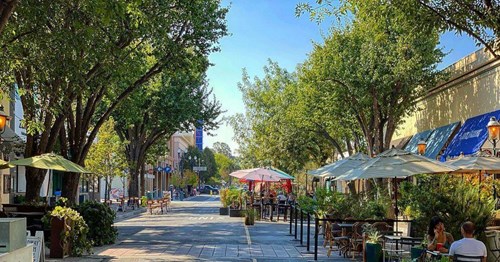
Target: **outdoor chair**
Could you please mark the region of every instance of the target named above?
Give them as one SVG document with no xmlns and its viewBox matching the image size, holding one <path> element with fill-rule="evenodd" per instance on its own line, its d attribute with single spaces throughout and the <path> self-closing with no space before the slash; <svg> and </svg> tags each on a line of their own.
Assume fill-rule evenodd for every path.
<svg viewBox="0 0 500 262">
<path fill-rule="evenodd" d="M 351 249 L 352 259 L 354 259 L 354 253 L 358 252 L 358 254 L 362 254 L 363 248 L 363 225 L 367 223 L 365 222 L 355 222 L 353 226 L 353 231 L 350 239 Z"/>
<path fill-rule="evenodd" d="M 471 256 L 455 254 L 453 258 L 453 261 L 456 262 L 464 261 L 471 262 L 481 262 L 483 258 L 482 256 Z"/>
<path fill-rule="evenodd" d="M 327 254 L 329 258 L 329 256 L 330 256 L 334 246 L 337 246 L 337 248 L 339 252 L 339 256 L 343 255 L 344 253 L 344 257 L 345 257 L 350 248 L 349 243 L 350 245 L 350 237 L 348 236 L 342 236 L 342 228 L 337 224 L 339 223 L 332 223 L 327 221 L 325 227 L 325 242 L 328 242 L 329 246 Z M 326 246 L 326 243 L 323 245 Z"/>
<path fill-rule="evenodd" d="M 487 242 L 491 243 L 489 249 L 492 255 L 495 260 L 493 261 L 497 262 L 500 261 L 500 231 L 495 231 L 486 231 L 486 237 L 491 240 Z"/>
</svg>

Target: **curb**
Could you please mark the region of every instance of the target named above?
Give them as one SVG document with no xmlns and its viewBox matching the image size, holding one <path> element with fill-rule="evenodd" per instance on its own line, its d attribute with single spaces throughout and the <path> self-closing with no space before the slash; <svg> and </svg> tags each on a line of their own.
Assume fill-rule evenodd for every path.
<svg viewBox="0 0 500 262">
<path fill-rule="evenodd" d="M 138 209 L 131 212 L 117 212 L 116 219 L 115 217 L 114 223 L 119 222 L 126 219 L 137 216 L 147 211 L 146 210 L 146 209 L 142 207 Z"/>
</svg>

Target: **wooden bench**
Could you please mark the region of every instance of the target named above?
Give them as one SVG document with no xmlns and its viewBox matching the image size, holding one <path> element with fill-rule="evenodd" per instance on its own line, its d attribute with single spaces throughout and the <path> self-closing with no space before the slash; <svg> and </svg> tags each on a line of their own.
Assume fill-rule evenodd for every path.
<svg viewBox="0 0 500 262">
<path fill-rule="evenodd" d="M 164 211 L 163 212 L 164 201 L 162 200 L 148 200 L 147 203 L 147 207 L 151 215 L 153 214 L 153 210 L 155 209 L 158 210 L 154 213 L 158 214 L 161 212 L 162 215 Z"/>
</svg>

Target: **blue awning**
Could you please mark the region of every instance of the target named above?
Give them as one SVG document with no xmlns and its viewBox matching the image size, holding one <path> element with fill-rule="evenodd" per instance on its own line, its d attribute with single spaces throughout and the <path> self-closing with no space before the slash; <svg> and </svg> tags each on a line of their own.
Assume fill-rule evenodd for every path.
<svg viewBox="0 0 500 262">
<path fill-rule="evenodd" d="M 466 155 L 470 155 L 478 152 L 486 140 L 488 135 L 487 129 L 486 127 L 489 121 L 492 116 L 496 117 L 497 119 L 500 118 L 500 110 L 473 117 L 466 120 L 458 132 L 454 137 L 439 160 L 444 161 L 449 157 L 454 157 L 459 156 L 462 152 Z"/>
<path fill-rule="evenodd" d="M 451 124 L 434 129 L 432 133 L 429 137 L 427 141 L 427 146 L 424 155 L 425 156 L 432 159 L 436 159 L 436 158 L 450 138 L 450 137 L 457 128 L 460 122 L 456 122 Z"/>
<path fill-rule="evenodd" d="M 418 149 L 417 147 L 418 143 L 422 140 L 426 142 L 433 131 L 434 130 L 427 130 L 422 132 L 421 132 L 414 135 L 408 143 L 404 149 L 404 150 L 415 153 L 418 153 Z"/>
</svg>

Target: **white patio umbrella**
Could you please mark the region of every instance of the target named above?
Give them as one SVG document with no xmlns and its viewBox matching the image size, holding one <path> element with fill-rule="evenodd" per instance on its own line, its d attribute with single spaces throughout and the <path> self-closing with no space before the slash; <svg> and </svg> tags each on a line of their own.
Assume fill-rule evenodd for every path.
<svg viewBox="0 0 500 262">
<path fill-rule="evenodd" d="M 359 152 L 351 156 L 337 161 L 333 163 L 307 173 L 311 174 L 316 175 L 323 177 L 339 177 L 349 171 L 358 167 L 368 161 L 371 157 Z"/>
<path fill-rule="evenodd" d="M 395 183 L 396 178 L 405 178 L 412 175 L 423 174 L 448 173 L 456 170 L 457 168 L 435 160 L 403 150 L 392 148 L 380 154 L 376 157 L 359 166 L 359 167 L 348 172 L 339 180 L 352 180 L 359 179 L 382 178 L 393 178 Z M 397 198 L 397 185 L 395 188 L 395 214 L 398 215 Z"/>
<path fill-rule="evenodd" d="M 421 174 L 448 173 L 456 170 L 457 168 L 453 166 L 419 155 L 400 149 L 392 148 L 382 153 L 356 168 L 347 172 L 335 180 L 352 180 L 359 179 L 382 178 L 405 178 L 412 175 Z"/>
<path fill-rule="evenodd" d="M 496 173 L 500 173 L 500 158 L 489 156 L 462 156 L 457 158 L 449 160 L 444 163 L 446 163 L 453 166 L 459 168 L 452 173 L 479 173 L 484 172 L 492 174 Z"/>
</svg>

